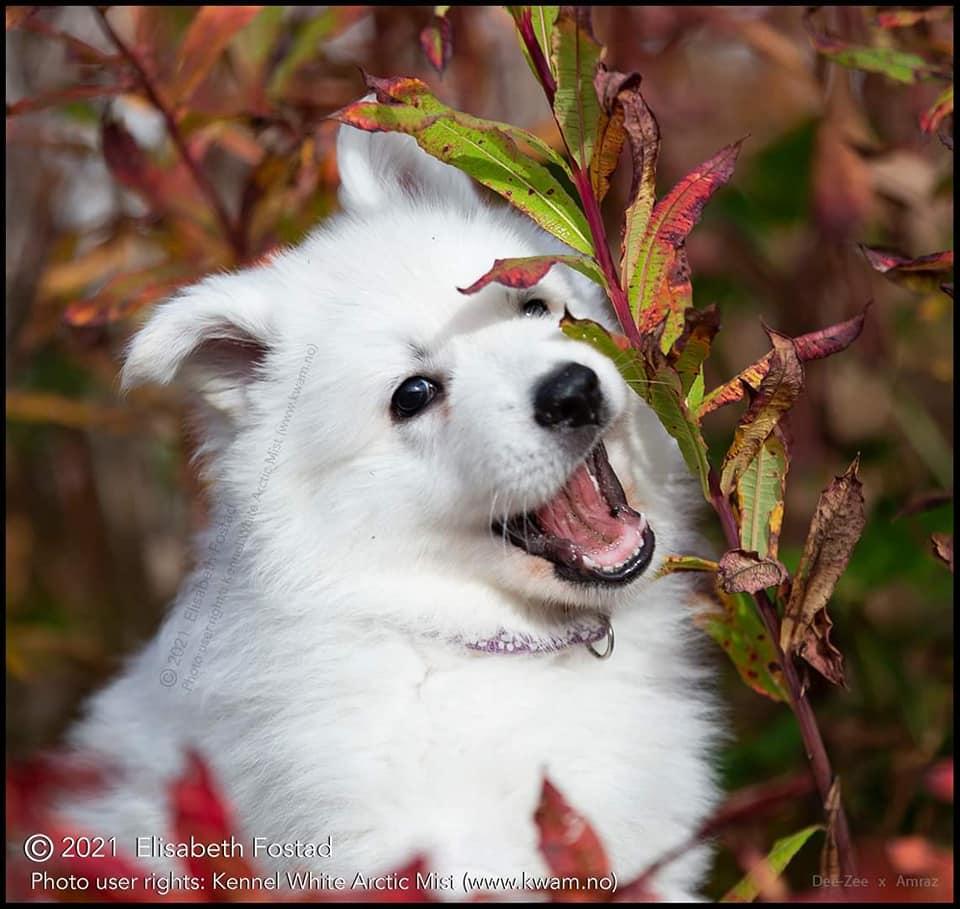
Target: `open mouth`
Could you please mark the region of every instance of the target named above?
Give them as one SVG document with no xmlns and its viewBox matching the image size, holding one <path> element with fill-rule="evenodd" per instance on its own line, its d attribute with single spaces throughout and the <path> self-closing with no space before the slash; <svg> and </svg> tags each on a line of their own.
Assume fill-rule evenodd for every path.
<svg viewBox="0 0 960 909">
<path fill-rule="evenodd" d="M 531 554 L 553 562 L 557 576 L 570 581 L 594 584 L 625 584 L 642 574 L 651 561 L 655 545 L 654 535 L 644 516 L 628 506 L 622 486 L 608 459 L 602 441 L 590 453 L 583 464 L 572 473 L 566 484 L 554 498 L 534 511 L 512 517 L 504 524 L 494 524 L 494 532 L 505 533 L 513 544 Z"/>
</svg>

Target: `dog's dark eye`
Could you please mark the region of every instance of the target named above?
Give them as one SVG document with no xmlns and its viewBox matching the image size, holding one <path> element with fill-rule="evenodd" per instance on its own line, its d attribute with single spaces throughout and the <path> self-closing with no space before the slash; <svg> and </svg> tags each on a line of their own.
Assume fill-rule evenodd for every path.
<svg viewBox="0 0 960 909">
<path fill-rule="evenodd" d="M 398 419 L 406 419 L 414 416 L 425 408 L 436 396 L 440 390 L 440 386 L 431 379 L 420 376 L 416 376 L 407 379 L 398 386 L 393 395 L 391 403 L 391 411 Z"/>
<path fill-rule="evenodd" d="M 549 314 L 549 307 L 542 299 L 536 298 L 525 302 L 522 309 L 523 315 L 527 317 L 532 317 L 536 318 L 545 316 Z"/>
</svg>

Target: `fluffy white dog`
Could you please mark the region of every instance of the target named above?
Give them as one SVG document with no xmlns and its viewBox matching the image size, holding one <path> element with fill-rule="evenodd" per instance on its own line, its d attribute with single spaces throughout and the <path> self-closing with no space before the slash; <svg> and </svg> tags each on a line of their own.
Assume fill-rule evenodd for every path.
<svg viewBox="0 0 960 909">
<path fill-rule="evenodd" d="M 419 851 L 460 890 L 465 875 L 545 874 L 533 816 L 545 773 L 601 834 L 621 883 L 687 837 L 713 808 L 718 794 L 710 761 L 718 726 L 692 628 L 689 585 L 678 575 L 653 580 L 663 555 L 690 550 L 695 496 L 675 444 L 606 358 L 557 329 L 563 310 L 613 325 L 596 286 L 558 266 L 534 289 L 519 291 L 493 284 L 470 298 L 459 293 L 500 258 L 567 251 L 520 214 L 481 199 L 467 176 L 426 156 L 409 137 L 343 129 L 338 144 L 344 212 L 326 222 L 307 242 L 259 267 L 209 278 L 159 308 L 131 342 L 123 384 L 181 382 L 203 401 L 202 460 L 215 507 L 210 526 L 195 542 L 196 563 L 161 631 L 113 684 L 93 699 L 70 741 L 121 766 L 124 777 L 94 802 L 72 805 L 73 819 L 93 834 L 114 835 L 129 853 L 137 836 L 170 836 L 167 790 L 191 747 L 206 757 L 248 837 L 283 843 L 333 841 L 329 859 L 258 857 L 261 867 L 304 868 L 353 878 L 392 870 Z M 663 899 L 696 895 L 709 858 L 702 848 L 669 865 L 653 882 Z"/>
</svg>

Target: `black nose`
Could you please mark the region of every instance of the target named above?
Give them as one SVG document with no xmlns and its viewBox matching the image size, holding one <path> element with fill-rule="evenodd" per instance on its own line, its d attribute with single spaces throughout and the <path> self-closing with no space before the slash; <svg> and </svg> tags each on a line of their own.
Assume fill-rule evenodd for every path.
<svg viewBox="0 0 960 909">
<path fill-rule="evenodd" d="M 600 424 L 603 399 L 597 374 L 590 368 L 576 362 L 570 362 L 561 365 L 542 378 L 534 392 L 534 415 L 537 422 L 544 427 L 577 427 Z"/>
</svg>

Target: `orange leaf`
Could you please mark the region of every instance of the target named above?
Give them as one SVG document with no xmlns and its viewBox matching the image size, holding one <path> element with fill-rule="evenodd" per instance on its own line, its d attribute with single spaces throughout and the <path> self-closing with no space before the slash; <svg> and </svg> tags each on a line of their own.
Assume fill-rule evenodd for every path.
<svg viewBox="0 0 960 909">
<path fill-rule="evenodd" d="M 186 103 L 216 63 L 236 33 L 245 26 L 262 10 L 263 6 L 202 6 L 190 25 L 178 56 L 174 81 L 169 93 L 176 104 Z"/>
</svg>

